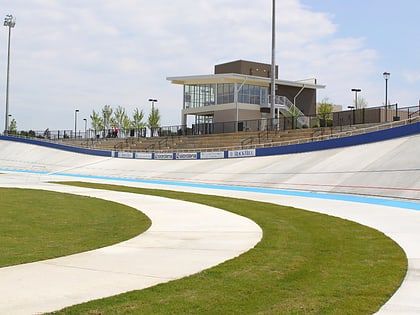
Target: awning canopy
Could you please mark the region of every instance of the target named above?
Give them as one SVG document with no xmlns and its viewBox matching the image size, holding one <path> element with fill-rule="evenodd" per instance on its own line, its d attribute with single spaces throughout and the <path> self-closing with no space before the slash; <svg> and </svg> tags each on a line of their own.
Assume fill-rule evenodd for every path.
<svg viewBox="0 0 420 315">
<path fill-rule="evenodd" d="M 254 84 L 264 86 L 269 86 L 271 83 L 271 79 L 257 76 L 238 74 L 233 73 L 229 74 L 219 74 L 201 75 L 187 76 L 167 77 L 167 80 L 174 84 L 184 85 L 205 84 L 232 83 L 239 83 Z M 312 89 L 324 89 L 325 85 L 316 84 L 316 79 L 311 79 L 307 80 L 297 81 L 275 80 L 276 84 L 286 86 L 297 87 L 301 87 Z"/>
</svg>

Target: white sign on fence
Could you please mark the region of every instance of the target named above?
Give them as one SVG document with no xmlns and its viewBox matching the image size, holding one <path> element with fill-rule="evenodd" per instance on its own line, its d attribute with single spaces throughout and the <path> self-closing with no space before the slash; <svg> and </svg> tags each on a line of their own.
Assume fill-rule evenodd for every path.
<svg viewBox="0 0 420 315">
<path fill-rule="evenodd" d="M 244 150 L 240 150 L 230 151 L 228 153 L 228 157 L 231 158 L 249 157 L 255 157 L 256 155 L 256 149 L 248 149 Z"/>
</svg>

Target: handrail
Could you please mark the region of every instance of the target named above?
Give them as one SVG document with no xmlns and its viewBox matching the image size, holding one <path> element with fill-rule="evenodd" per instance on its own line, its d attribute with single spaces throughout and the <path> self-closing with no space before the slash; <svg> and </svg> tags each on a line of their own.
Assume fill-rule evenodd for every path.
<svg viewBox="0 0 420 315">
<path fill-rule="evenodd" d="M 248 137 L 242 140 L 241 141 L 241 146 L 242 148 L 247 145 L 249 145 L 249 142 L 252 146 L 253 141 L 253 137 Z"/>
<path fill-rule="evenodd" d="M 415 115 L 417 115 L 417 117 L 420 116 L 420 110 L 417 111 L 409 114 L 409 118 L 410 118 Z"/>
<path fill-rule="evenodd" d="M 164 137 L 166 138 L 160 140 L 158 143 L 159 149 L 161 148 L 162 143 L 166 143 L 166 147 L 168 147 L 168 137 Z"/>
</svg>

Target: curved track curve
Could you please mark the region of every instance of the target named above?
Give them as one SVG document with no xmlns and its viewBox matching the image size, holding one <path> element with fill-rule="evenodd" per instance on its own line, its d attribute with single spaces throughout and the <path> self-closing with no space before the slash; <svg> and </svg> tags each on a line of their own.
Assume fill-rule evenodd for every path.
<svg viewBox="0 0 420 315">
<path fill-rule="evenodd" d="M 168 161 L 128 160 L 89 156 L 38 147 L 31 145 L 0 141 L 0 154 L 1 172 L 11 172 L 19 178 L 17 182 L 37 178 L 41 183 L 47 178 L 61 179 L 83 177 L 83 180 L 113 182 L 145 187 L 168 188 L 174 190 L 191 191 L 268 201 L 275 203 L 294 206 L 352 220 L 380 230 L 395 240 L 406 252 L 409 263 L 409 270 L 404 283 L 387 304 L 380 310 L 379 314 L 407 314 L 420 312 L 420 233 L 420 211 L 414 210 L 419 208 L 420 192 L 420 161 L 417 156 L 420 145 L 420 135 L 402 138 L 358 146 L 290 155 L 222 160 Z M 329 198 L 329 194 L 334 195 L 362 195 L 380 197 L 377 203 L 364 203 L 362 199 L 344 200 L 346 199 Z M 259 188 L 312 192 L 316 195 L 282 194 L 267 194 Z M 398 200 L 408 201 L 414 206 L 410 209 L 398 206 Z M 384 198 L 391 198 L 397 202 L 391 206 L 378 202 Z M 233 185 L 252 189 L 247 191 L 230 188 Z M 17 176 L 15 170 L 26 171 Z"/>
</svg>

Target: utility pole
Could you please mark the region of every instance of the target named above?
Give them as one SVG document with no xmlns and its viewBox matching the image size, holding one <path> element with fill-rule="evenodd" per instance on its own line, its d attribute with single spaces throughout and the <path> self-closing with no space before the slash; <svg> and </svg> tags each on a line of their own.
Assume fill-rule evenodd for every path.
<svg viewBox="0 0 420 315">
<path fill-rule="evenodd" d="M 9 124 L 9 92 L 10 70 L 10 47 L 11 29 L 15 27 L 16 21 L 15 17 L 14 17 L 10 14 L 6 16 L 4 22 L 4 26 L 8 27 L 8 46 L 7 67 L 7 73 L 6 94 L 6 102 L 5 123 L 5 132 L 6 136 L 8 134 Z"/>
<path fill-rule="evenodd" d="M 276 47 L 275 46 L 276 37 L 275 30 L 275 0 L 273 0 L 272 3 L 272 53 L 271 74 L 271 93 L 270 91 L 271 97 L 271 121 L 273 124 L 275 117 L 275 81 L 276 77 L 275 54 Z"/>
</svg>

